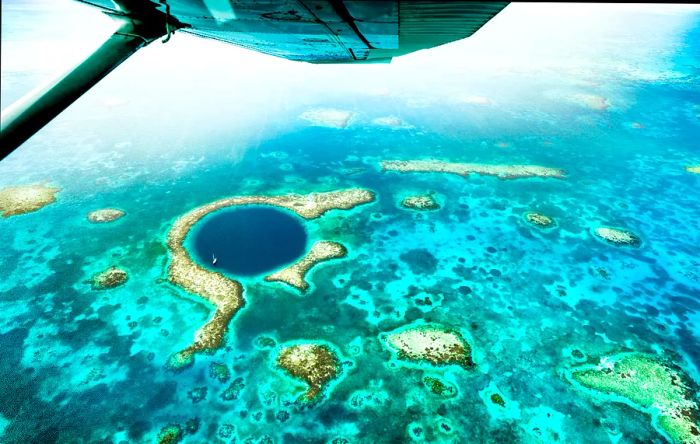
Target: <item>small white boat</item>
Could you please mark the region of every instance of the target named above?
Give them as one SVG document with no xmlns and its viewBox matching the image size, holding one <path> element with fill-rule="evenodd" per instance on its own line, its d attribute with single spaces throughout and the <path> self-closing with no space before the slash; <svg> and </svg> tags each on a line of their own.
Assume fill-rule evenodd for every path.
<svg viewBox="0 0 700 444">
<path fill-rule="evenodd" d="M 212 264 L 215 265 L 216 265 L 216 264 L 218 260 L 219 259 L 214 256 L 216 255 L 212 255 Z"/>
</svg>

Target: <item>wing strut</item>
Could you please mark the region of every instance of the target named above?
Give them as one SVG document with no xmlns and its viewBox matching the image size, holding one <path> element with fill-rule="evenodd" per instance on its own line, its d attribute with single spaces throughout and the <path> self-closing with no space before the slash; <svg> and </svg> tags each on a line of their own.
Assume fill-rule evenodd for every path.
<svg viewBox="0 0 700 444">
<path fill-rule="evenodd" d="M 121 23 L 119 29 L 81 63 L 45 86 L 36 89 L 2 111 L 0 122 L 0 161 L 8 155 L 69 106 L 115 68 L 142 47 L 182 26 L 168 14 L 159 10 L 151 3 L 126 0 L 118 1 L 120 9 L 119 14 L 109 13 Z"/>
</svg>

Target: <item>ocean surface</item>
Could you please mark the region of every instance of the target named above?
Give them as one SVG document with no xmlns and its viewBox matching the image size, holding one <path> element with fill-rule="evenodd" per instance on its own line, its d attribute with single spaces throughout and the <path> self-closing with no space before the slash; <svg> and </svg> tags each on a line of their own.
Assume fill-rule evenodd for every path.
<svg viewBox="0 0 700 444">
<path fill-rule="evenodd" d="M 580 391 L 564 375 L 571 366 L 629 350 L 666 356 L 697 385 L 700 379 L 700 176 L 684 169 L 700 163 L 700 9 L 686 5 L 545 5 L 512 4 L 472 38 L 395 60 L 391 65 L 317 66 L 289 62 L 177 33 L 167 45 L 156 42 L 135 55 L 0 164 L 0 187 L 44 182 L 60 188 L 56 202 L 32 213 L 0 219 L 0 441 L 9 443 L 156 442 L 163 426 L 181 425 L 184 443 L 373 443 L 420 442 L 664 443 L 667 439 L 643 411 Z M 170 355 L 188 346 L 214 309 L 202 299 L 167 282 L 166 236 L 175 219 L 196 207 L 228 196 L 298 194 L 362 187 L 376 192 L 376 201 L 349 211 L 335 210 L 315 220 L 298 220 L 306 234 L 304 249 L 319 239 L 340 242 L 349 249 L 346 258 L 325 262 L 309 273 L 310 289 L 303 293 L 280 283 L 267 283 L 257 274 L 241 277 L 246 305 L 231 321 L 224 347 L 212 354 L 198 354 L 192 366 L 176 373 L 165 367 Z M 67 66 L 111 31 L 109 19 L 77 2 L 2 2 L 2 107 Z M 418 366 L 397 362 L 380 339 L 384 333 L 418 322 L 441 324 L 462 331 L 473 348 L 474 368 Z M 343 360 L 343 374 L 317 404 L 296 403 L 306 387 L 275 368 L 278 347 L 299 341 L 331 343 Z M 491 164 L 534 164 L 565 169 L 566 177 L 504 180 L 491 176 L 384 172 L 379 163 L 384 160 L 424 159 Z M 591 234 L 599 226 L 621 227 L 639 235 L 639 248 L 611 246 Z M 91 289 L 90 276 L 113 265 L 129 272 L 125 285 L 101 291 Z M 440 210 L 420 212 L 400 207 L 402 198 L 428 192 L 440 203 Z M 91 224 L 85 215 L 106 206 L 122 209 L 127 215 L 113 223 Z M 453 397 L 438 396 L 425 388 L 425 376 L 440 378 L 457 389 Z M 554 218 L 556 226 L 545 231 L 527 223 L 522 215 L 533 210 Z M 226 383 L 212 376 L 213 364 L 224 364 L 231 374 Z M 320 119 L 330 111 L 349 114 L 346 124 Z M 490 401 L 490 393 L 501 393 L 505 409 Z M 235 400 L 221 395 L 235 381 Z"/>
</svg>

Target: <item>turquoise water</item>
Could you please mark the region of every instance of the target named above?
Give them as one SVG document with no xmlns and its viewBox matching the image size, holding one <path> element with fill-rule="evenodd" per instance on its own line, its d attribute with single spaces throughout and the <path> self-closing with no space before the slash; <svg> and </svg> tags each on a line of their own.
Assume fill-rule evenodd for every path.
<svg viewBox="0 0 700 444">
<path fill-rule="evenodd" d="M 668 356 L 697 384 L 700 380 L 700 176 L 684 169 L 700 163 L 700 12 L 692 9 L 665 10 L 606 6 L 587 15 L 560 7 L 533 29 L 528 5 L 510 5 L 500 20 L 470 39 L 379 67 L 317 67 L 281 61 L 177 34 L 168 45 L 153 44 L 127 62 L 0 165 L 0 187 L 46 181 L 61 188 L 57 202 L 33 213 L 0 219 L 0 429 L 5 442 L 155 442 L 162 427 L 175 423 L 188 430 L 183 442 L 432 442 L 666 442 L 645 413 L 577 390 L 563 375 L 574 365 L 630 350 Z M 227 196 L 318 192 L 357 187 L 373 190 L 376 202 L 303 222 L 309 241 L 332 240 L 347 246 L 347 257 L 320 265 L 309 274 L 311 288 L 305 293 L 253 276 L 241 278 L 246 304 L 231 322 L 224 347 L 177 374 L 165 368 L 169 355 L 187 347 L 213 310 L 202 299 L 168 283 L 166 236 L 176 218 L 196 207 Z M 37 48 L 60 44 L 50 38 L 51 15 L 40 8 L 30 14 L 13 2 L 3 2 L 3 55 L 15 47 L 33 54 L 26 61 L 3 65 L 3 106 L 47 75 Z M 457 328 L 472 345 L 475 368 L 414 366 L 396 359 L 380 340 L 385 333 L 424 321 Z M 335 347 L 343 362 L 342 374 L 319 403 L 308 405 L 296 403 L 306 387 L 274 368 L 279 346 L 315 340 Z M 452 162 L 523 163 L 563 168 L 567 178 L 502 180 L 495 177 L 381 172 L 380 160 L 434 158 Z M 614 247 L 591 235 L 598 226 L 624 227 L 641 236 L 640 248 Z M 127 284 L 110 290 L 92 291 L 89 277 L 113 264 L 129 272 Z M 320 125 L 303 117 L 305 112 L 326 107 L 354 113 L 346 128 Z M 429 193 L 442 205 L 439 211 L 417 212 L 399 207 L 404 196 Z M 127 216 L 113 223 L 89 224 L 86 213 L 106 206 L 124 209 Z M 522 218 L 530 210 L 554 217 L 557 227 L 540 231 Z M 438 396 L 425 388 L 425 376 L 439 378 L 454 388 L 454 396 Z M 499 39 L 509 24 L 526 22 L 528 31 L 503 43 Z M 225 364 L 231 375 L 225 383 L 212 376 L 212 364 Z M 89 14 L 90 8 L 71 4 L 63 14 Z M 402 124 L 387 127 L 377 118 L 397 117 Z M 503 396 L 504 409 L 489 401 L 493 392 Z M 43 25 L 33 35 L 27 17 Z"/>
<path fill-rule="evenodd" d="M 200 263 L 211 269 L 220 270 L 232 276 L 253 276 L 280 268 L 300 258 L 305 253 L 307 237 L 301 219 L 285 211 L 267 207 L 245 207 L 217 212 L 199 222 L 191 235 L 190 250 Z M 212 264 L 214 257 L 217 264 Z"/>
</svg>

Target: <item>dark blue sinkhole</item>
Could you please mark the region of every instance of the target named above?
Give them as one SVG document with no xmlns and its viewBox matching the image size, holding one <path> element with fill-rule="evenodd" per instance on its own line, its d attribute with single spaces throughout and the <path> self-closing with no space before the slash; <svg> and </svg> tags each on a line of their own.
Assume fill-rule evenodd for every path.
<svg viewBox="0 0 700 444">
<path fill-rule="evenodd" d="M 300 258 L 306 252 L 307 234 L 299 218 L 286 211 L 268 207 L 240 207 L 217 211 L 198 223 L 190 244 L 198 261 L 210 269 L 215 269 L 236 276 L 252 276 L 275 270 Z M 216 263 L 212 264 L 215 257 Z"/>
</svg>

